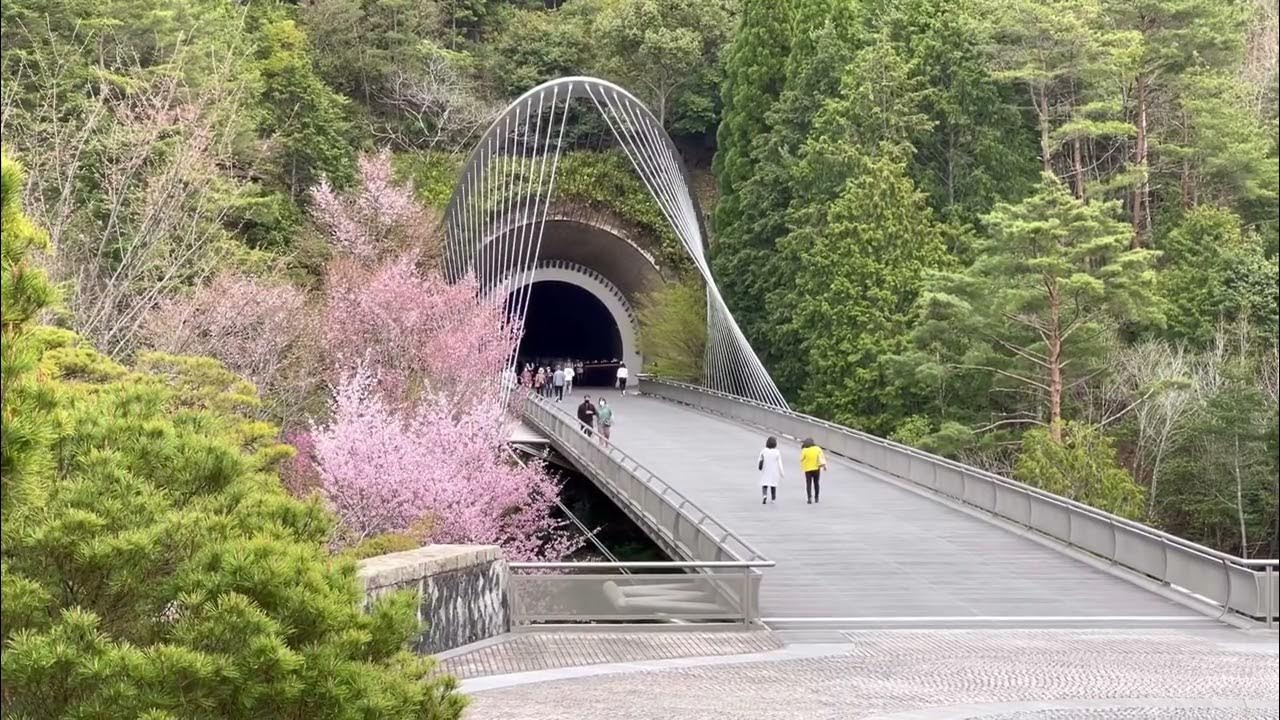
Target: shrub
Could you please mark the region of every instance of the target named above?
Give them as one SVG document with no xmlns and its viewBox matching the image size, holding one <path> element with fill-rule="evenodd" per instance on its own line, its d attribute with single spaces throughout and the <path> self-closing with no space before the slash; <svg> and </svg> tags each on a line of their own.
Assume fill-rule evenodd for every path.
<svg viewBox="0 0 1280 720">
<path fill-rule="evenodd" d="M 1023 436 L 1022 449 L 1015 466 L 1015 477 L 1019 480 L 1048 491 L 1124 517 L 1138 518 L 1144 515 L 1143 490 L 1126 470 L 1119 466 L 1111 440 L 1093 427 L 1081 423 L 1065 422 L 1062 428 L 1062 442 L 1055 441 L 1047 429 L 1030 430 Z"/>
<path fill-rule="evenodd" d="M 132 370 L 100 355 L 69 332 L 40 329 L 29 322 L 50 294 L 41 277 L 26 264 L 26 251 L 39 239 L 17 212 L 18 169 L 6 159 L 3 171 L 3 428 L 0 461 L 3 468 L 2 564 L 3 699 L 5 716 L 104 718 L 457 718 L 463 702 L 452 679 L 434 675 L 433 661 L 409 654 L 403 647 L 416 628 L 413 598 L 399 594 L 377 602 L 366 615 L 353 561 L 331 559 L 324 549 L 333 521 L 319 503 L 290 499 L 281 488 L 274 468 L 290 451 L 275 441 L 276 428 L 251 417 L 258 400 L 251 386 L 210 359 L 151 355 Z"/>
</svg>

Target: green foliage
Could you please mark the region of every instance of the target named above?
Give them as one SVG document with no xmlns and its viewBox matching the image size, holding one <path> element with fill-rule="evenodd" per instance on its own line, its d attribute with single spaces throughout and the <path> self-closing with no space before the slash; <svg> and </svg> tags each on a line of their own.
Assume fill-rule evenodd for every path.
<svg viewBox="0 0 1280 720">
<path fill-rule="evenodd" d="M 278 145 L 275 155 L 282 182 L 296 198 L 323 179 L 339 187 L 345 187 L 355 179 L 354 154 L 349 140 L 350 128 L 345 117 L 347 100 L 330 90 L 317 75 L 306 52 L 306 37 L 292 20 L 275 18 L 266 21 L 259 33 L 256 68 L 261 80 L 262 132 L 272 135 Z"/>
<path fill-rule="evenodd" d="M 865 158 L 845 152 L 844 160 L 852 166 L 848 181 L 820 218 L 789 234 L 779 249 L 793 278 L 768 300 L 777 346 L 790 348 L 787 357 L 774 361 L 775 376 L 782 387 L 796 391 L 797 405 L 811 414 L 885 434 L 908 412 L 912 391 L 891 381 L 887 358 L 905 347 L 910 329 L 911 309 L 926 271 L 943 264 L 943 249 L 937 227 L 930 219 L 925 197 L 915 189 L 901 162 L 889 157 Z M 838 146 L 819 142 L 806 146 L 812 157 L 828 160 L 842 152 Z M 826 163 L 817 163 L 814 170 L 825 170 Z"/>
<path fill-rule="evenodd" d="M 1016 464 L 1015 477 L 1025 483 L 1123 517 L 1138 518 L 1144 514 L 1143 491 L 1126 470 L 1117 464 L 1115 451 L 1112 441 L 1093 427 L 1068 421 L 1061 430 L 1062 441 L 1055 440 L 1048 429 L 1034 429 L 1024 434 L 1021 453 Z"/>
<path fill-rule="evenodd" d="M 1036 178 L 1033 134 L 1025 122 L 1010 89 L 998 82 L 988 53 L 989 17 L 983 13 L 983 4 L 976 0 L 915 0 L 905 3 L 882 19 L 896 52 L 907 58 L 920 95 L 913 110 L 927 116 L 930 129 L 911 138 L 915 151 L 912 174 L 920 188 L 927 193 L 940 218 L 965 225 L 976 225 L 979 216 L 990 210 L 996 201 L 1015 199 L 1032 187 Z"/>
<path fill-rule="evenodd" d="M 274 466 L 290 452 L 276 441 L 276 429 L 246 415 L 257 399 L 249 385 L 208 359 L 154 356 L 132 370 L 101 356 L 69 333 L 30 326 L 31 313 L 47 301 L 48 289 L 25 262 L 37 237 L 16 206 L 17 168 L 6 160 L 3 172 L 3 393 L 0 463 L 3 467 L 2 564 L 4 713 L 19 717 L 208 717 L 457 718 L 462 708 L 453 680 L 433 675 L 433 661 L 412 656 L 403 647 L 416 626 L 410 598 L 398 596 L 377 602 L 367 614 L 351 561 L 334 561 L 325 550 L 333 520 L 318 503 L 290 499 L 281 488 Z"/>
<path fill-rule="evenodd" d="M 1275 347 L 1254 353 L 1241 338 L 1221 335 L 1217 339 L 1235 346 L 1223 347 L 1220 341 L 1208 354 L 1200 378 L 1201 403 L 1179 434 L 1162 481 L 1156 516 L 1161 525 L 1179 534 L 1237 554 L 1270 557 L 1277 549 L 1276 523 L 1278 495 L 1276 373 Z"/>
<path fill-rule="evenodd" d="M 344 550 L 343 555 L 354 560 L 359 560 L 387 554 L 417 549 L 422 546 L 422 542 L 412 535 L 400 533 L 387 533 L 368 538 Z"/>
<path fill-rule="evenodd" d="M 1161 323 L 1161 309 L 1154 293 L 1154 252 L 1129 249 L 1130 229 L 1114 218 L 1115 206 L 1102 203 L 1087 203 L 1074 199 L 1056 179 L 1046 175 L 1039 191 L 1016 205 L 1000 204 L 985 219 L 990 235 L 978 245 L 978 258 L 965 272 L 937 274 L 921 304 L 922 317 L 915 332 L 918 348 L 948 348 L 952 354 L 942 362 L 952 370 L 971 371 L 997 377 L 1010 392 L 1024 393 L 1030 402 L 1021 403 L 1021 417 L 1038 419 L 1054 429 L 1062 418 L 1063 395 L 1081 385 L 1105 366 L 1108 343 L 1122 325 L 1138 321 Z M 922 359 L 921 371 L 945 378 L 948 370 L 938 367 L 938 360 Z"/>
<path fill-rule="evenodd" d="M 781 190 L 781 168 L 762 159 L 770 128 L 769 115 L 782 91 L 785 80 L 784 65 L 790 51 L 790 3 L 779 4 L 765 0 L 744 0 L 741 22 L 726 53 L 725 80 L 721 88 L 723 108 L 714 167 L 721 196 L 714 215 L 716 238 L 710 249 L 714 272 L 718 278 L 733 278 L 733 282 L 721 283 L 724 299 L 748 337 L 765 358 L 771 354 L 764 333 L 764 302 L 767 274 L 766 268 L 774 242 L 782 230 L 775 225 L 767 232 L 756 228 L 759 219 L 771 218 L 770 210 L 780 215 L 786 206 L 781 197 L 770 198 L 770 206 L 759 206 L 761 192 Z"/>
<path fill-rule="evenodd" d="M 577 0 L 564 4 L 556 10 L 516 10 L 499 33 L 494 36 L 483 50 L 486 73 L 491 83 L 506 96 L 513 97 L 539 84 L 556 78 L 578 74 L 591 64 L 594 48 L 589 27 L 599 4 L 591 0 Z"/>
<path fill-rule="evenodd" d="M 398 154 L 393 159 L 393 165 L 398 177 L 412 183 L 419 201 L 432 208 L 443 211 L 454 191 L 461 169 L 461 160 L 453 155 L 432 151 L 420 151 Z"/>
<path fill-rule="evenodd" d="M 316 71 L 330 86 L 352 98 L 371 103 L 394 70 L 415 68 L 432 49 L 432 38 L 440 36 L 444 26 L 440 3 L 405 0 L 309 0 L 299 4 L 298 20 L 305 29 L 314 52 Z"/>
<path fill-rule="evenodd" d="M 599 55 L 598 65 L 612 78 L 638 95 L 654 113 L 663 126 L 680 133 L 699 134 L 712 129 L 717 119 L 715 96 L 720 73 L 718 56 L 731 28 L 733 3 L 728 0 L 703 0 L 699 3 L 680 0 L 607 0 L 591 27 Z"/>
<path fill-rule="evenodd" d="M 557 172 L 555 192 L 558 198 L 580 202 L 615 213 L 625 220 L 635 225 L 642 235 L 652 239 L 654 246 L 650 248 L 663 270 L 678 271 L 689 266 L 688 256 L 657 203 L 639 178 L 630 160 L 621 152 L 582 152 L 566 153 L 560 160 Z"/>
<path fill-rule="evenodd" d="M 645 356 L 646 371 L 657 376 L 686 382 L 699 383 L 704 381 L 703 368 L 707 338 L 706 291 L 701 282 L 691 276 L 678 282 L 669 283 L 644 295 L 639 304 L 638 317 L 640 325 L 639 341 L 640 351 Z"/>
<path fill-rule="evenodd" d="M 1277 262 L 1275 258 L 1268 259 L 1261 243 L 1256 237 L 1242 234 L 1238 217 L 1229 211 L 1210 206 L 1192 210 L 1158 245 L 1163 254 L 1158 288 L 1168 307 L 1168 337 L 1200 347 L 1208 346 L 1220 324 L 1247 321 L 1254 331 L 1269 344 L 1277 340 L 1278 290 Z"/>
</svg>

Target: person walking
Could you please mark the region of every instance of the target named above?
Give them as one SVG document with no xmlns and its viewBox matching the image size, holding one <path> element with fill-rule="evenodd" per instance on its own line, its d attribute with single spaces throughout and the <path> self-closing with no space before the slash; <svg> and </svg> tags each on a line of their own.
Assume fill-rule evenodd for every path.
<svg viewBox="0 0 1280 720">
<path fill-rule="evenodd" d="M 597 424 L 602 443 L 607 445 L 610 441 L 611 433 L 611 429 L 613 422 L 613 410 L 608 404 L 605 398 L 601 397 L 597 409 Z"/>
<path fill-rule="evenodd" d="M 777 494 L 777 487 L 783 476 L 783 464 L 780 451 L 778 450 L 776 437 L 771 436 L 766 439 L 765 447 L 761 451 L 758 458 L 758 469 L 760 473 L 760 478 L 762 494 L 762 504 L 768 503 L 771 495 L 773 501 L 776 502 Z"/>
<path fill-rule="evenodd" d="M 539 367 L 534 378 L 534 383 L 533 387 L 535 392 L 539 395 L 545 397 L 545 391 L 546 377 L 544 369 L 545 368 Z"/>
<path fill-rule="evenodd" d="M 525 368 L 522 371 L 520 377 L 520 383 L 525 389 L 527 391 L 532 389 L 532 373 L 530 365 L 526 364 Z"/>
<path fill-rule="evenodd" d="M 594 425 L 597 414 L 597 409 L 595 405 L 591 403 L 590 395 L 584 397 L 583 402 L 577 407 L 577 415 L 584 433 L 587 437 L 591 437 L 593 434 Z"/>
<path fill-rule="evenodd" d="M 616 382 L 622 396 L 626 396 L 626 390 L 629 374 L 628 370 L 625 363 L 621 363 L 616 373 Z"/>
<path fill-rule="evenodd" d="M 810 437 L 802 440 L 800 461 L 805 480 L 807 503 L 819 503 L 819 498 L 821 472 L 826 469 L 825 455 L 820 447 L 816 445 Z"/>
<path fill-rule="evenodd" d="M 564 388 L 564 394 L 571 397 L 574 380 L 577 375 L 574 368 L 572 361 L 566 362 L 563 370 L 565 379 Z"/>
<path fill-rule="evenodd" d="M 566 381 L 564 369 L 558 366 L 554 372 L 552 378 L 553 391 L 557 403 L 562 402 L 565 392 L 565 385 Z"/>
</svg>

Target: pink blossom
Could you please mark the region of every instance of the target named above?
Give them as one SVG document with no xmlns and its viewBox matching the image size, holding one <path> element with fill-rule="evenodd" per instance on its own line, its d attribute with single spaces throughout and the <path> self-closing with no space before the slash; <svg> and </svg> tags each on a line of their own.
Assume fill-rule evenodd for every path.
<svg viewBox="0 0 1280 720">
<path fill-rule="evenodd" d="M 401 255 L 371 269 L 351 260 L 335 260 L 329 270 L 322 331 L 324 344 L 341 374 L 350 374 L 358 365 L 365 364 L 378 376 L 380 390 L 388 397 L 407 400 L 424 393 L 443 393 L 459 406 L 498 396 L 502 371 L 512 355 L 518 340 L 514 326 L 508 319 L 500 300 L 479 298 L 477 286 L 470 278 L 450 285 L 435 271 L 420 271 L 411 255 Z"/>
<path fill-rule="evenodd" d="M 254 382 L 259 390 L 282 414 L 289 415 L 300 410 L 314 392 L 317 382 L 312 344 L 313 323 L 305 294 L 294 286 L 229 272 L 221 274 L 189 295 L 173 297 L 164 301 L 147 315 L 144 322 L 144 336 L 152 348 L 170 353 L 207 355 L 216 358 L 234 372 Z"/>
<path fill-rule="evenodd" d="M 363 155 L 358 160 L 359 186 L 346 197 L 341 196 L 325 181 L 311 191 L 313 216 L 341 256 L 346 255 L 367 263 L 407 252 L 415 253 L 421 260 L 431 260 L 438 256 L 439 244 L 437 237 L 439 222 L 433 214 L 416 201 L 412 187 L 395 183 L 389 152 L 385 150 L 374 155 Z"/>
<path fill-rule="evenodd" d="M 337 514 L 346 532 L 344 542 L 355 542 L 381 533 L 421 528 L 426 542 L 500 544 L 510 559 L 562 558 L 582 544 L 567 531 L 566 522 L 553 515 L 560 485 L 539 464 L 519 465 L 504 453 L 510 420 L 496 400 L 458 407 L 441 394 L 426 394 L 415 406 L 398 411 L 381 398 L 373 372 L 363 367 L 342 379 L 334 398 L 331 423 L 313 431 L 320 492 Z"/>
</svg>

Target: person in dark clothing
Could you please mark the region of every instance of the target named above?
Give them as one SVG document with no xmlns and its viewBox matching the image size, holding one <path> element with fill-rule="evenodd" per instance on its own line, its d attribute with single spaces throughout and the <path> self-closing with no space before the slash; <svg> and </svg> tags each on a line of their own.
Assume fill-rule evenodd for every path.
<svg viewBox="0 0 1280 720">
<path fill-rule="evenodd" d="M 593 434 L 594 424 L 597 413 L 595 405 L 591 403 L 590 396 L 584 396 L 584 401 L 577 407 L 577 416 L 582 426 L 583 432 L 590 438 Z"/>
</svg>

